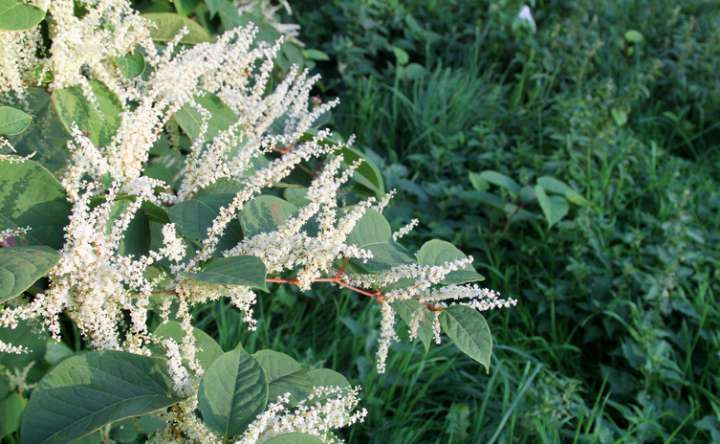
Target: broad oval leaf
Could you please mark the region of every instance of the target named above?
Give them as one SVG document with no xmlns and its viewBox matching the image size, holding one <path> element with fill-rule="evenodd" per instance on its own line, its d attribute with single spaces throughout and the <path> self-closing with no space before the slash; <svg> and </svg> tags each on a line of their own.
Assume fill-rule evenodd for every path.
<svg viewBox="0 0 720 444">
<path fill-rule="evenodd" d="M 16 327 L 12 329 L 8 327 L 0 327 L 0 342 L 24 347 L 29 352 L 18 354 L 4 353 L 0 353 L 0 368 L 20 370 L 33 363 L 35 367 L 41 365 L 46 353 L 48 334 L 39 321 L 20 321 Z"/>
<path fill-rule="evenodd" d="M 170 219 L 176 226 L 181 235 L 198 245 L 207 237 L 207 231 L 212 225 L 213 220 L 219 215 L 220 209 L 228 205 L 241 189 L 240 183 L 229 181 L 220 181 L 197 192 L 193 198 L 179 203 L 171 207 L 168 211 Z M 240 225 L 237 220 L 233 220 L 227 228 L 225 233 L 221 239 L 218 249 L 230 248 L 237 244 L 242 238 Z"/>
<path fill-rule="evenodd" d="M 146 65 L 143 55 L 136 51 L 114 59 L 115 64 L 119 71 L 129 80 L 141 75 L 145 71 Z"/>
<path fill-rule="evenodd" d="M 268 384 L 268 398 L 272 403 L 277 397 L 289 392 L 292 397 L 293 401 L 299 401 L 307 397 L 313 386 L 312 382 L 307 375 L 307 371 L 296 361 L 291 357 L 285 354 L 271 350 L 261 350 L 253 354 L 253 356 L 265 372 Z"/>
<path fill-rule="evenodd" d="M 117 351 L 99 351 L 85 353 L 67 358 L 45 376 L 33 392 L 23 417 L 21 442 L 29 444 L 64 443 L 90 434 L 111 422 L 146 414 L 169 406 L 181 400 L 171 389 L 172 385 L 163 360 Z"/>
<path fill-rule="evenodd" d="M 74 125 L 84 132 L 96 146 L 103 147 L 110 143 L 120 125 L 122 108 L 120 102 L 113 92 L 100 82 L 91 79 L 90 83 L 92 92 L 97 102 L 97 106 L 89 102 L 80 87 L 76 86 L 54 90 L 52 94 L 52 101 L 59 117 L 68 132 L 71 132 Z"/>
<path fill-rule="evenodd" d="M 195 97 L 195 102 L 210 113 L 210 118 L 207 124 L 208 127 L 204 137 L 204 141 L 210 141 L 220 132 L 227 129 L 238 120 L 237 114 L 218 98 L 215 94 L 207 93 Z M 175 113 L 174 119 L 186 134 L 193 140 L 197 139 L 202 125 L 202 118 L 199 112 L 190 104 L 186 104 Z"/>
<path fill-rule="evenodd" d="M 36 281 L 43 276 L 56 264 L 59 259 L 58 253 L 49 247 L 39 246 L 23 246 L 19 247 L 0 248 L 0 303 L 20 295 Z"/>
<path fill-rule="evenodd" d="M 67 132 L 51 103 L 50 95 L 43 89 L 35 87 L 28 87 L 23 100 L 27 103 L 26 111 L 32 115 L 33 119 L 28 129 L 16 136 L 8 136 L 11 143 L 14 147 L 18 154 L 25 156 L 33 155 L 31 159 L 39 163 L 52 172 L 58 171 L 66 164 L 69 153 L 66 148 L 68 137 Z"/>
<path fill-rule="evenodd" d="M 537 179 L 537 183 L 544 188 L 545 191 L 562 195 L 564 195 L 568 192 L 571 192 L 575 191 L 565 183 L 553 177 L 549 176 L 542 176 Z"/>
<path fill-rule="evenodd" d="M 267 440 L 263 441 L 263 444 L 322 444 L 324 441 L 319 438 L 312 435 L 307 434 L 298 432 L 292 432 L 274 436 Z"/>
<path fill-rule="evenodd" d="M 312 369 L 307 372 L 307 376 L 310 380 L 313 387 L 328 386 L 347 388 L 351 386 L 348 380 L 342 374 L 330 369 L 321 368 L 319 369 Z"/>
<path fill-rule="evenodd" d="M 36 245 L 47 245 L 53 248 L 58 249 L 62 247 L 64 234 L 63 227 L 67 224 L 70 211 L 70 206 L 66 199 L 63 187 L 53 175 L 39 164 L 31 160 L 1 158 L 0 163 L 0 230 L 10 228 L 24 227 L 29 226 L 31 231 L 27 234 L 28 243 Z"/>
<path fill-rule="evenodd" d="M 355 259 L 351 260 L 353 266 L 367 273 L 374 273 L 386 271 L 393 267 L 404 264 L 409 264 L 414 263 L 412 256 L 407 252 L 405 248 L 392 241 L 387 243 L 373 244 L 367 246 L 364 248 L 372 253 L 373 257 L 365 262 Z"/>
<path fill-rule="evenodd" d="M 577 205 L 584 206 L 590 206 L 590 203 L 579 193 L 564 182 L 550 176 L 543 176 L 538 178 L 537 182 L 545 191 L 562 195 L 569 201 Z"/>
<path fill-rule="evenodd" d="M 549 227 L 551 227 L 561 220 L 569 212 L 569 206 L 565 198 L 558 196 L 552 196 L 548 197 L 542 186 L 536 184 L 535 189 L 536 196 Z"/>
<path fill-rule="evenodd" d="M 267 290 L 266 279 L 266 269 L 264 264 L 259 258 L 252 256 L 235 256 L 231 257 L 220 257 L 209 260 L 199 272 L 188 274 L 191 279 L 204 282 L 226 285 L 240 285 L 263 290 Z"/>
<path fill-rule="evenodd" d="M 27 401 L 15 391 L 0 401 L 0 440 L 6 436 L 16 431 L 20 427 L 21 417 Z"/>
<path fill-rule="evenodd" d="M 465 258 L 466 255 L 449 242 L 441 240 L 436 239 L 425 242 L 416 255 L 418 264 L 423 265 L 441 265 L 447 262 Z M 474 270 L 473 265 L 469 265 L 463 269 L 449 273 L 442 282 L 444 284 L 461 284 L 471 282 L 480 281 L 485 278 Z"/>
<path fill-rule="evenodd" d="M 16 31 L 30 29 L 39 24 L 44 18 L 46 13 L 41 9 L 25 2 L 21 0 L 0 0 L 0 31 Z"/>
<path fill-rule="evenodd" d="M 505 189 L 514 195 L 518 195 L 521 189 L 520 185 L 516 181 L 509 177 L 496 171 L 491 170 L 487 170 L 480 173 L 479 178 Z"/>
<path fill-rule="evenodd" d="M 272 231 L 281 225 L 297 212 L 297 207 L 289 202 L 276 196 L 268 195 L 262 195 L 253 199 L 245 205 L 239 219 L 245 237 L 250 237 L 260 233 L 264 233 Z"/>
<path fill-rule="evenodd" d="M 264 410 L 268 400 L 268 385 L 264 371 L 257 361 L 251 355 L 239 348 L 222 355 L 214 361 L 204 374 L 201 380 L 198 395 L 198 405 L 203 418 L 203 422 L 211 429 L 223 436 L 230 437 L 241 434 L 249 423 Z"/>
<path fill-rule="evenodd" d="M 484 366 L 488 372 L 489 371 L 492 349 L 492 337 L 487 323 L 485 319 L 479 312 L 465 305 L 452 305 L 440 314 L 440 320 L 442 329 L 461 351 Z"/>
<path fill-rule="evenodd" d="M 375 244 L 388 243 L 392 240 L 392 232 L 390 224 L 384 216 L 378 211 L 374 209 L 368 209 L 362 217 L 357 222 L 347 239 L 347 243 L 356 245 L 362 248 Z"/>
<path fill-rule="evenodd" d="M 28 128 L 32 121 L 32 117 L 23 111 L 9 106 L 0 106 L 0 135 L 8 136 L 12 136 L 20 134 Z"/>
<path fill-rule="evenodd" d="M 371 252 L 374 257 L 366 261 L 362 261 L 354 259 L 351 262 L 354 268 L 367 273 L 374 273 L 384 271 L 401 264 L 414 263 L 413 258 L 405 251 L 403 247 L 393 241 L 391 226 L 385 217 L 377 210 L 369 209 L 357 223 L 347 239 L 347 243 L 356 245 Z"/>
<path fill-rule="evenodd" d="M 197 350 L 197 359 L 202 367 L 206 370 L 220 356 L 224 353 L 220 346 L 213 338 L 203 331 L 197 328 L 193 328 L 193 333 Z M 165 321 L 153 333 L 156 337 L 163 338 L 169 338 L 175 340 L 178 344 L 182 343 L 185 333 L 180 323 L 176 321 Z"/>
<path fill-rule="evenodd" d="M 358 160 L 362 161 L 360 165 L 355 172 L 353 177 L 356 182 L 368 189 L 379 198 L 385 194 L 384 182 L 380 171 L 374 163 L 368 159 L 366 155 L 356 149 L 346 146 L 341 151 L 344 163 L 350 165 Z"/>
<path fill-rule="evenodd" d="M 181 40 L 182 43 L 193 44 L 212 41 L 212 37 L 203 27 L 196 22 L 186 17 L 173 13 L 146 13 L 141 15 L 152 22 L 155 26 L 150 33 L 153 40 L 163 42 L 167 42 L 172 41 L 175 37 L 183 28 L 187 28 L 188 32 Z"/>
</svg>

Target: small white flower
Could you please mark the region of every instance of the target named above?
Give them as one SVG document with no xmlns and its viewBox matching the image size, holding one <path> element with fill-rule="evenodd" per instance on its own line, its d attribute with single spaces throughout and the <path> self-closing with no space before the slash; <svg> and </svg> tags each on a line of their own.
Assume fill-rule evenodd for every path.
<svg viewBox="0 0 720 444">
<path fill-rule="evenodd" d="M 533 32 L 536 30 L 536 24 L 532 14 L 531 8 L 527 5 L 524 4 L 521 8 L 516 18 L 521 22 L 527 24 Z"/>
</svg>

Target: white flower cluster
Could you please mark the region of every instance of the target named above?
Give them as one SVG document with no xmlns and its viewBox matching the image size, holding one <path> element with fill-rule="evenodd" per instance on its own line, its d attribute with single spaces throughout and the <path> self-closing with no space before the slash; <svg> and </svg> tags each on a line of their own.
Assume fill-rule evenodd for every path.
<svg viewBox="0 0 720 444">
<path fill-rule="evenodd" d="M 0 353 L 15 354 L 23 354 L 28 352 L 27 348 L 23 346 L 14 345 L 0 340 Z"/>
<path fill-rule="evenodd" d="M 242 437 L 236 444 L 255 444 L 276 435 L 292 432 L 300 432 L 315 436 L 327 443 L 337 443 L 342 442 L 333 435 L 333 430 L 350 426 L 358 422 L 362 422 L 367 414 L 365 409 L 356 410 L 359 402 L 359 388 L 346 388 L 327 386 L 321 386 L 315 388 L 305 400 L 299 402 L 292 410 L 288 408 L 289 400 L 289 394 L 282 395 L 273 403 L 269 404 L 265 412 L 258 416 L 255 421 L 250 424 Z"/>
<path fill-rule="evenodd" d="M 0 375 L 5 378 L 7 385 L 8 391 L 15 392 L 22 394 L 34 388 L 37 384 L 28 382 L 28 377 L 29 373 L 36 363 L 31 361 L 30 363 L 21 368 L 9 369 L 4 369 L 0 365 Z"/>
<path fill-rule="evenodd" d="M 141 45 L 151 55 L 154 51 L 148 22 L 132 9 L 128 1 L 122 0 L 53 0 L 48 3 L 48 12 L 51 18 L 50 29 L 52 42 L 48 67 L 53 74 L 52 88 L 60 88 L 79 85 L 89 100 L 93 100 L 94 96 L 85 73 L 89 72 L 93 77 L 101 81 L 122 100 L 127 100 L 132 97 L 128 93 L 130 88 L 113 63 L 115 57 L 123 57 Z M 81 18 L 75 14 L 75 7 L 78 2 L 88 10 Z"/>
<path fill-rule="evenodd" d="M 0 325 L 12 326 L 20 319 L 42 316 L 48 329 L 54 337 L 59 339 L 60 332 L 59 315 L 64 312 L 72 318 L 82 333 L 94 347 L 101 349 L 126 349 L 139 352 L 148 340 L 146 321 L 148 300 L 155 283 L 146 277 L 145 272 L 149 266 L 165 258 L 170 259 L 176 258 L 176 240 L 166 238 L 166 245 L 158 250 L 137 258 L 120 254 L 123 239 L 129 225 L 143 203 L 152 199 L 154 186 L 159 183 L 152 180 L 144 180 L 145 188 L 131 199 L 117 200 L 119 189 L 115 185 L 102 194 L 95 185 L 83 183 L 83 192 L 74 203 L 59 262 L 50 272 L 51 285 L 44 294 L 39 294 L 31 304 L 5 310 L 0 317 Z M 130 331 L 124 338 L 119 328 L 123 315 L 123 310 L 129 310 L 132 323 Z M 102 197 L 103 202 L 94 206 L 90 200 Z M 168 236 L 174 232 L 171 227 L 163 230 Z"/>
<path fill-rule="evenodd" d="M 397 338 L 395 331 L 395 313 L 392 307 L 393 302 L 405 300 L 416 300 L 424 306 L 414 314 L 410 327 L 410 338 L 414 339 L 417 335 L 420 323 L 431 310 L 433 318 L 433 331 L 436 343 L 440 343 L 440 331 L 439 314 L 442 309 L 454 304 L 466 305 L 479 311 L 510 307 L 516 304 L 516 300 L 510 299 L 502 300 L 495 291 L 475 285 L 442 285 L 443 280 L 453 272 L 465 269 L 473 263 L 472 257 L 468 257 L 448 262 L 441 265 L 428 265 L 408 264 L 394 267 L 384 273 L 348 276 L 347 280 L 350 284 L 367 288 L 386 288 L 394 285 L 399 287 L 382 293 L 381 322 L 376 361 L 378 373 L 384 373 L 386 360 L 390 346 Z M 404 285 L 399 285 L 403 282 L 408 282 Z"/>
<path fill-rule="evenodd" d="M 23 238 L 30 232 L 30 227 L 15 227 L 13 228 L 8 228 L 0 231 L 0 247 L 7 246 L 13 246 L 16 244 L 17 238 Z"/>
<path fill-rule="evenodd" d="M 32 29 L 21 31 L 0 31 L 0 93 L 13 92 L 21 96 L 25 93 L 25 80 L 29 75 L 33 67 L 37 65 L 39 61 L 36 54 L 41 41 L 41 37 L 39 29 Z"/>
<path fill-rule="evenodd" d="M 358 165 L 353 165 L 338 176 L 342 160 L 340 156 L 329 161 L 324 169 L 313 181 L 305 196 L 310 202 L 295 215 L 291 217 L 275 231 L 267 233 L 261 233 L 243 240 L 239 245 L 225 252 L 226 256 L 243 255 L 253 255 L 261 258 L 270 273 L 296 270 L 299 287 L 305 290 L 309 289 L 314 280 L 331 271 L 334 261 L 340 258 L 355 258 L 363 260 L 371 257 L 370 253 L 346 242 L 348 236 L 358 221 L 375 200 L 369 199 L 351 209 L 343 215 L 339 215 L 337 209 L 337 194 L 341 186 L 349 180 Z M 312 235 L 302 229 L 313 218 L 318 221 L 318 234 Z"/>
</svg>

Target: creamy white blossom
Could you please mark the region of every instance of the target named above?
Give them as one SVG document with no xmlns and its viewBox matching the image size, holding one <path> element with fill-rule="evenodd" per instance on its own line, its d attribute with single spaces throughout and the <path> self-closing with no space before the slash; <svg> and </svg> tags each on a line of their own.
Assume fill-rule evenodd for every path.
<svg viewBox="0 0 720 444">
<path fill-rule="evenodd" d="M 265 412 L 260 415 L 250 424 L 242 437 L 236 444 L 255 444 L 276 435 L 292 432 L 300 432 L 315 436 L 327 443 L 336 443 L 341 442 L 332 432 L 337 429 L 347 427 L 363 420 L 368 412 L 364 409 L 356 410 L 359 402 L 359 388 L 346 388 L 327 386 L 321 386 L 315 388 L 306 399 L 301 401 L 292 409 L 288 408 L 289 400 L 289 394 L 285 394 L 272 403 L 268 405 Z"/>
<path fill-rule="evenodd" d="M 28 352 L 27 348 L 21 345 L 16 345 L 9 343 L 0 340 L 0 353 L 15 354 L 23 354 Z"/>
</svg>

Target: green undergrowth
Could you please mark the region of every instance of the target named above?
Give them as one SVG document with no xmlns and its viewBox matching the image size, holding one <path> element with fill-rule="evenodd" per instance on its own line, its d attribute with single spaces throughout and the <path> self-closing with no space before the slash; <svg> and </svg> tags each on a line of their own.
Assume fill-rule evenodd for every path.
<svg viewBox="0 0 720 444">
<path fill-rule="evenodd" d="M 395 345 L 386 375 L 378 376 L 372 367 L 375 333 L 362 326 L 377 324 L 378 310 L 359 297 L 319 287 L 308 297 L 282 290 L 263 302 L 257 333 L 241 332 L 236 314 L 220 306 L 197 313 L 227 349 L 240 338 L 250 350 L 255 342 L 290 354 L 308 363 L 329 366 L 362 385 L 368 419 L 348 433 L 349 442 L 603 442 L 712 442 L 720 440 L 720 311 L 718 307 L 720 218 L 720 76 L 719 5 L 709 1 L 529 1 L 537 29 L 517 19 L 520 2 L 336 1 L 315 8 L 297 1 L 294 17 L 303 27 L 302 41 L 329 54 L 330 61 L 317 63 L 324 80 L 320 94 L 342 98 L 330 125 L 344 134 L 356 134 L 361 149 L 382 167 L 387 187 L 401 192 L 390 215 L 395 227 L 419 216 L 421 225 L 410 241 L 442 236 L 472 254 L 489 287 L 519 300 L 518 307 L 488 315 L 497 344 L 489 374 L 444 344 L 426 353 L 421 345 Z"/>
</svg>

